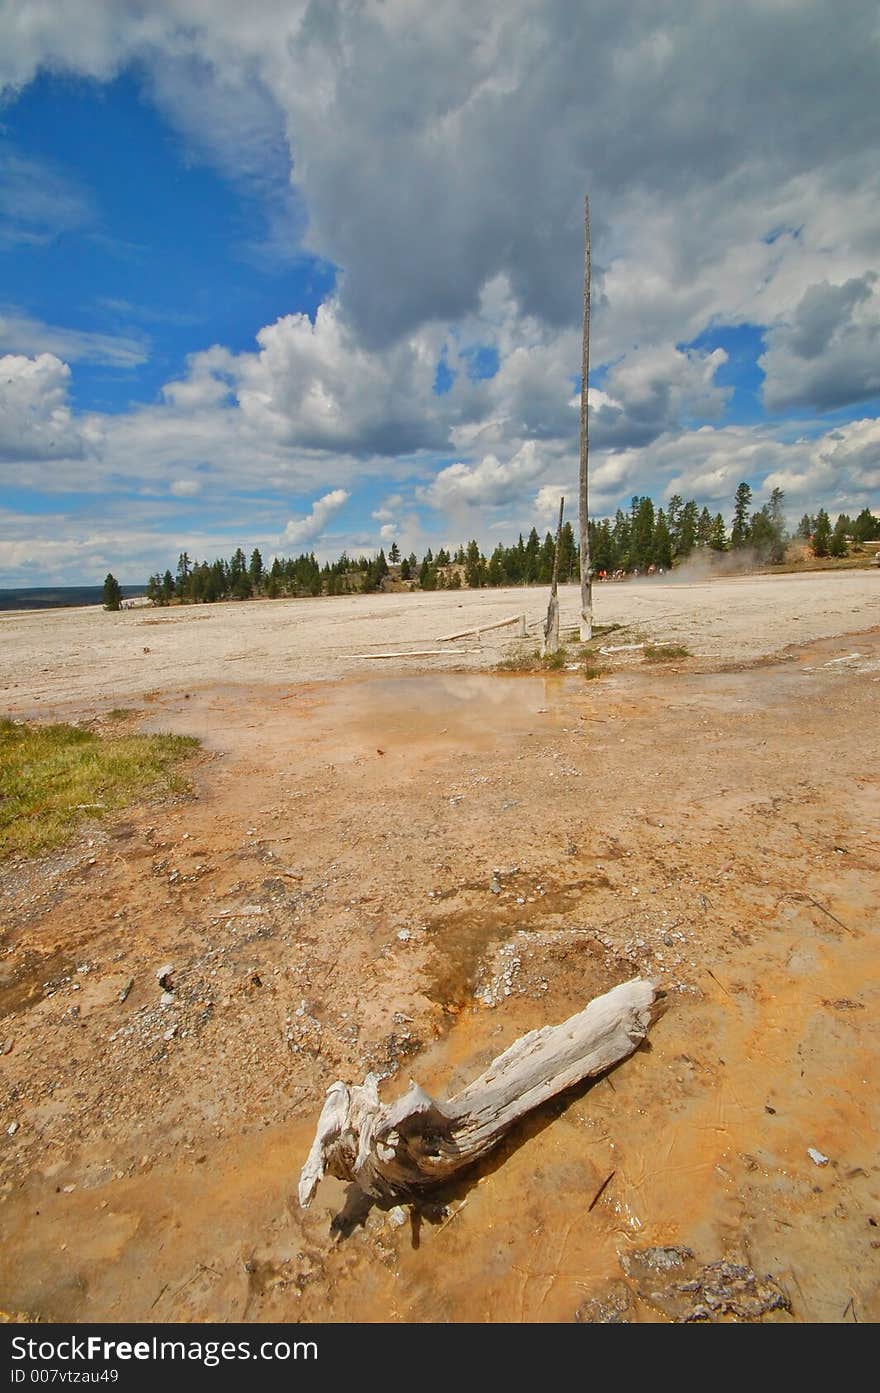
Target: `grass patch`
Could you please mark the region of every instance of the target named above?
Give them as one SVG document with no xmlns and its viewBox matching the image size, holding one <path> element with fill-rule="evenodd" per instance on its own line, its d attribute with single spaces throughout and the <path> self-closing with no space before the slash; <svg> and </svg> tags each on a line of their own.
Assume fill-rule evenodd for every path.
<svg viewBox="0 0 880 1393">
<path fill-rule="evenodd" d="M 101 817 L 146 793 L 178 794 L 186 792 L 190 784 L 177 765 L 200 745 L 193 736 L 159 735 L 99 736 L 88 730 L 64 724 L 31 726 L 0 719 L 0 856 L 16 853 L 31 855 L 62 843 L 85 817 Z"/>
<path fill-rule="evenodd" d="M 567 646 L 561 646 L 555 653 L 542 656 L 537 648 L 519 652 L 500 661 L 496 666 L 495 671 L 529 674 L 537 674 L 545 672 L 560 672 L 576 664 L 578 670 L 588 681 L 605 675 L 607 668 L 589 661 L 593 655 L 589 646 L 575 643 Z"/>
<path fill-rule="evenodd" d="M 646 661 L 653 662 L 666 662 L 691 656 L 688 648 L 684 645 L 657 645 L 647 644 L 643 651 L 643 656 Z"/>
<path fill-rule="evenodd" d="M 560 647 L 555 653 L 542 656 L 537 648 L 518 652 L 499 661 L 495 666 L 495 671 L 523 673 L 537 673 L 549 671 L 561 671 L 569 660 L 566 647 Z"/>
<path fill-rule="evenodd" d="M 106 720 L 113 722 L 121 722 L 138 714 L 138 708 L 114 708 L 106 713 Z"/>
</svg>

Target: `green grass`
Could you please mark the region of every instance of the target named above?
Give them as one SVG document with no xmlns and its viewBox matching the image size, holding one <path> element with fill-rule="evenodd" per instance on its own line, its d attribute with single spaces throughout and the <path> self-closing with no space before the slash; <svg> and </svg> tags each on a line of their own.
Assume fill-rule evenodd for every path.
<svg viewBox="0 0 880 1393">
<path fill-rule="evenodd" d="M 643 651 L 643 656 L 646 661 L 653 662 L 665 662 L 690 657 L 690 650 L 684 645 L 657 645 L 647 644 Z"/>
<path fill-rule="evenodd" d="M 588 680 L 592 680 L 605 674 L 608 669 L 589 660 L 595 656 L 588 645 L 574 643 L 559 648 L 555 653 L 542 656 L 537 649 L 531 649 L 517 653 L 502 660 L 496 665 L 496 671 L 530 674 L 538 674 L 544 672 L 560 672 L 575 664 L 579 672 Z"/>
<path fill-rule="evenodd" d="M 200 743 L 192 737 L 161 734 L 157 735 L 97 736 L 93 732 L 63 724 L 30 726 L 0 719 L 0 856 L 16 853 L 30 855 L 63 843 L 84 819 L 99 817 L 127 805 L 143 794 L 180 794 L 188 791 L 189 782 L 177 767 Z"/>
<path fill-rule="evenodd" d="M 568 660 L 566 647 L 561 647 L 553 653 L 548 654 L 538 660 L 545 670 L 554 671 L 563 670 Z"/>
<path fill-rule="evenodd" d="M 518 652 L 499 661 L 494 670 L 504 672 L 533 673 L 562 670 L 568 660 L 566 650 L 563 646 L 555 653 L 544 656 L 535 648 Z"/>
</svg>

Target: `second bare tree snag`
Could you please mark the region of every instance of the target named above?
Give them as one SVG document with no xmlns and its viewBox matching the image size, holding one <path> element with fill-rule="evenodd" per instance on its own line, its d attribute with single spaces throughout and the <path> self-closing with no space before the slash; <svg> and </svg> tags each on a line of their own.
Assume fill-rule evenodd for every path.
<svg viewBox="0 0 880 1393">
<path fill-rule="evenodd" d="M 564 506 L 564 495 L 560 500 L 560 506 L 551 585 L 551 593 L 546 621 L 544 626 L 541 651 L 543 656 L 554 653 L 559 649 L 559 606 L 557 593 L 558 585 L 559 556 L 560 552 Z"/>
<path fill-rule="evenodd" d="M 408 1091 L 391 1105 L 379 1102 L 376 1075 L 368 1074 L 363 1085 L 350 1087 L 340 1080 L 330 1086 L 318 1123 L 316 1135 L 299 1182 L 299 1202 L 306 1208 L 325 1173 L 356 1183 L 365 1194 L 383 1200 L 407 1199 L 444 1182 L 485 1155 L 518 1120 L 557 1094 L 608 1069 L 631 1054 L 644 1039 L 658 1012 L 659 988 L 650 981 L 637 978 L 616 987 L 561 1024 L 529 1032 L 496 1058 L 479 1078 L 444 1103 L 434 1100 L 413 1081 Z"/>
<path fill-rule="evenodd" d="M 580 460 L 579 483 L 580 557 L 581 594 L 580 638 L 583 643 L 592 639 L 593 623 L 592 594 L 592 573 L 588 521 L 588 410 L 591 250 L 589 200 L 585 197 L 585 258 L 581 396 L 580 407 Z"/>
</svg>

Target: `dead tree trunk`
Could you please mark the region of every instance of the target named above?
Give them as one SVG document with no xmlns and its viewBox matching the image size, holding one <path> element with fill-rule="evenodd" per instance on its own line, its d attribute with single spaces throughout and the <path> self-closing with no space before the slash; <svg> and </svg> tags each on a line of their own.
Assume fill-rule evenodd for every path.
<svg viewBox="0 0 880 1393">
<path fill-rule="evenodd" d="M 376 1075 L 368 1074 L 363 1085 L 350 1087 L 340 1080 L 329 1087 L 315 1137 L 299 1181 L 299 1202 L 306 1208 L 325 1172 L 354 1183 L 366 1194 L 383 1200 L 406 1199 L 443 1182 L 487 1153 L 516 1121 L 558 1093 L 603 1072 L 631 1054 L 644 1039 L 657 1012 L 658 988 L 650 981 L 637 978 L 617 986 L 560 1025 L 535 1030 L 520 1038 L 490 1064 L 485 1073 L 448 1101 L 436 1102 L 413 1081 L 408 1091 L 390 1106 L 379 1102 Z"/>
<path fill-rule="evenodd" d="M 558 582 L 559 559 L 564 506 L 564 495 L 560 500 L 560 508 L 551 585 L 551 593 L 546 621 L 543 629 L 542 656 L 557 652 L 559 645 L 559 606 L 557 594 Z"/>
<path fill-rule="evenodd" d="M 585 258 L 581 401 L 580 406 L 580 456 L 579 489 L 581 596 L 580 639 L 584 643 L 592 638 L 593 619 L 592 598 L 592 574 L 588 522 L 588 408 L 591 252 L 589 200 L 585 197 Z"/>
</svg>

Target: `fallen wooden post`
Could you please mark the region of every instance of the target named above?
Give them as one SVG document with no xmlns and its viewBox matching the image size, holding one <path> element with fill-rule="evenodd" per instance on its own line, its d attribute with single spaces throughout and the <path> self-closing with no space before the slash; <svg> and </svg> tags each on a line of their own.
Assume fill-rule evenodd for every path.
<svg viewBox="0 0 880 1393">
<path fill-rule="evenodd" d="M 442 656 L 452 656 L 481 653 L 482 648 L 450 649 L 409 650 L 394 652 L 386 652 L 369 654 L 363 653 L 354 655 L 357 659 L 368 660 L 374 660 L 413 657 Z"/>
<path fill-rule="evenodd" d="M 440 642 L 450 642 L 473 636 L 479 638 L 483 633 L 495 630 L 515 624 L 519 625 L 519 636 L 524 636 L 526 631 L 525 614 L 517 614 L 508 618 L 495 622 L 449 635 L 442 636 L 435 641 Z"/>
<path fill-rule="evenodd" d="M 369 1073 L 363 1084 L 350 1087 L 340 1080 L 330 1085 L 317 1127 L 317 1132 L 299 1181 L 299 1203 L 307 1208 L 324 1173 L 356 1183 L 365 1194 L 382 1200 L 405 1199 L 442 1183 L 486 1154 L 519 1119 L 557 1094 L 590 1077 L 602 1073 L 631 1054 L 644 1039 L 663 995 L 652 981 L 636 978 L 591 1001 L 585 1009 L 557 1026 L 540 1028 L 523 1036 L 496 1058 L 479 1078 L 444 1103 L 433 1100 L 415 1083 L 394 1103 L 384 1104 L 378 1099 L 377 1076 Z"/>
</svg>

